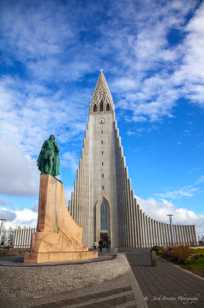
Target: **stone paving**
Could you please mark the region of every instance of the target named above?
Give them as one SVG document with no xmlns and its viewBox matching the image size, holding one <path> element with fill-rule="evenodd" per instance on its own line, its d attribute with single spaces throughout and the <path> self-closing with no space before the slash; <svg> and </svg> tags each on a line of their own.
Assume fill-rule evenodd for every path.
<svg viewBox="0 0 204 308">
<path fill-rule="evenodd" d="M 185 271 L 161 258 L 156 258 L 156 266 L 136 266 L 134 259 L 134 255 L 127 255 L 128 260 L 131 266 L 137 280 L 141 288 L 147 302 L 149 308 L 178 308 L 182 307 L 189 308 L 204 308 L 204 280 L 201 279 Z"/>
<path fill-rule="evenodd" d="M 76 308 L 80 307 L 87 308 L 100 308 L 104 307 L 125 308 L 142 307 L 136 305 L 136 298 L 137 290 L 130 276 L 130 267 L 124 255 L 120 255 L 110 260 L 105 260 L 101 262 L 95 262 L 79 264 L 69 264 L 49 266 L 34 266 L 24 267 L 20 265 L 16 266 L 6 263 L 0 267 L 0 307 L 5 308 L 25 308 L 29 307 L 44 308 L 54 308 L 67 307 Z"/>
</svg>

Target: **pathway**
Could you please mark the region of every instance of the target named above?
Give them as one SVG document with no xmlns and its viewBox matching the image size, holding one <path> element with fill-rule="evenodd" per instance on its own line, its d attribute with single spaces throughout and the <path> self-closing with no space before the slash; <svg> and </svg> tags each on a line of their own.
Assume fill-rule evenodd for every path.
<svg viewBox="0 0 204 308">
<path fill-rule="evenodd" d="M 185 271 L 161 258 L 157 258 L 156 266 L 136 266 L 134 260 L 134 255 L 127 255 L 128 260 L 131 266 L 137 280 L 141 288 L 147 302 L 149 308 L 178 308 L 182 307 L 189 308 L 204 308 L 204 280 L 201 279 Z"/>
</svg>

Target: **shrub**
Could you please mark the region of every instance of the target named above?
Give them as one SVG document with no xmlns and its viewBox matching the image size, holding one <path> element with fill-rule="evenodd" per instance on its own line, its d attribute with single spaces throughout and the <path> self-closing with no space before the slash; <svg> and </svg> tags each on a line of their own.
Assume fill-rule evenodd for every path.
<svg viewBox="0 0 204 308">
<path fill-rule="evenodd" d="M 153 248 L 150 250 L 155 251 L 156 254 L 162 256 L 164 252 L 164 247 L 160 246 L 153 246 L 155 247 L 151 247 Z"/>
<path fill-rule="evenodd" d="M 165 250 L 163 256 L 171 260 L 172 261 L 179 263 L 185 263 L 188 258 L 190 257 L 191 251 L 189 247 L 187 246 L 180 246 L 176 247 L 170 247 L 166 249 Z"/>
</svg>

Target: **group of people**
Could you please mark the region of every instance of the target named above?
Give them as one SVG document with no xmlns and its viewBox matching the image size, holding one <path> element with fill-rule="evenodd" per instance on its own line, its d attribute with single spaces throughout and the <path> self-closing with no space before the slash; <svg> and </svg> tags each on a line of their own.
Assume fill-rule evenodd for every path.
<svg viewBox="0 0 204 308">
<path fill-rule="evenodd" d="M 93 248 L 95 249 L 99 248 L 98 249 L 100 253 L 105 252 L 107 252 L 109 250 L 110 246 L 110 240 L 106 240 L 100 239 L 97 246 L 97 243 L 94 243 Z"/>
</svg>

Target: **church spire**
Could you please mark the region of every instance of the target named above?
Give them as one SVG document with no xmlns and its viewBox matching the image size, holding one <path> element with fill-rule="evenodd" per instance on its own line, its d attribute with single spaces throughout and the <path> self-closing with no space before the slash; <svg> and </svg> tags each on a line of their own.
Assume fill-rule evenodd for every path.
<svg viewBox="0 0 204 308">
<path fill-rule="evenodd" d="M 95 90 L 93 95 L 91 104 L 90 109 L 91 112 L 96 112 L 100 111 L 102 112 L 109 111 L 113 111 L 114 109 L 114 105 L 111 93 L 107 82 L 105 76 L 103 72 L 103 70 L 101 70 L 96 84 Z"/>
</svg>

